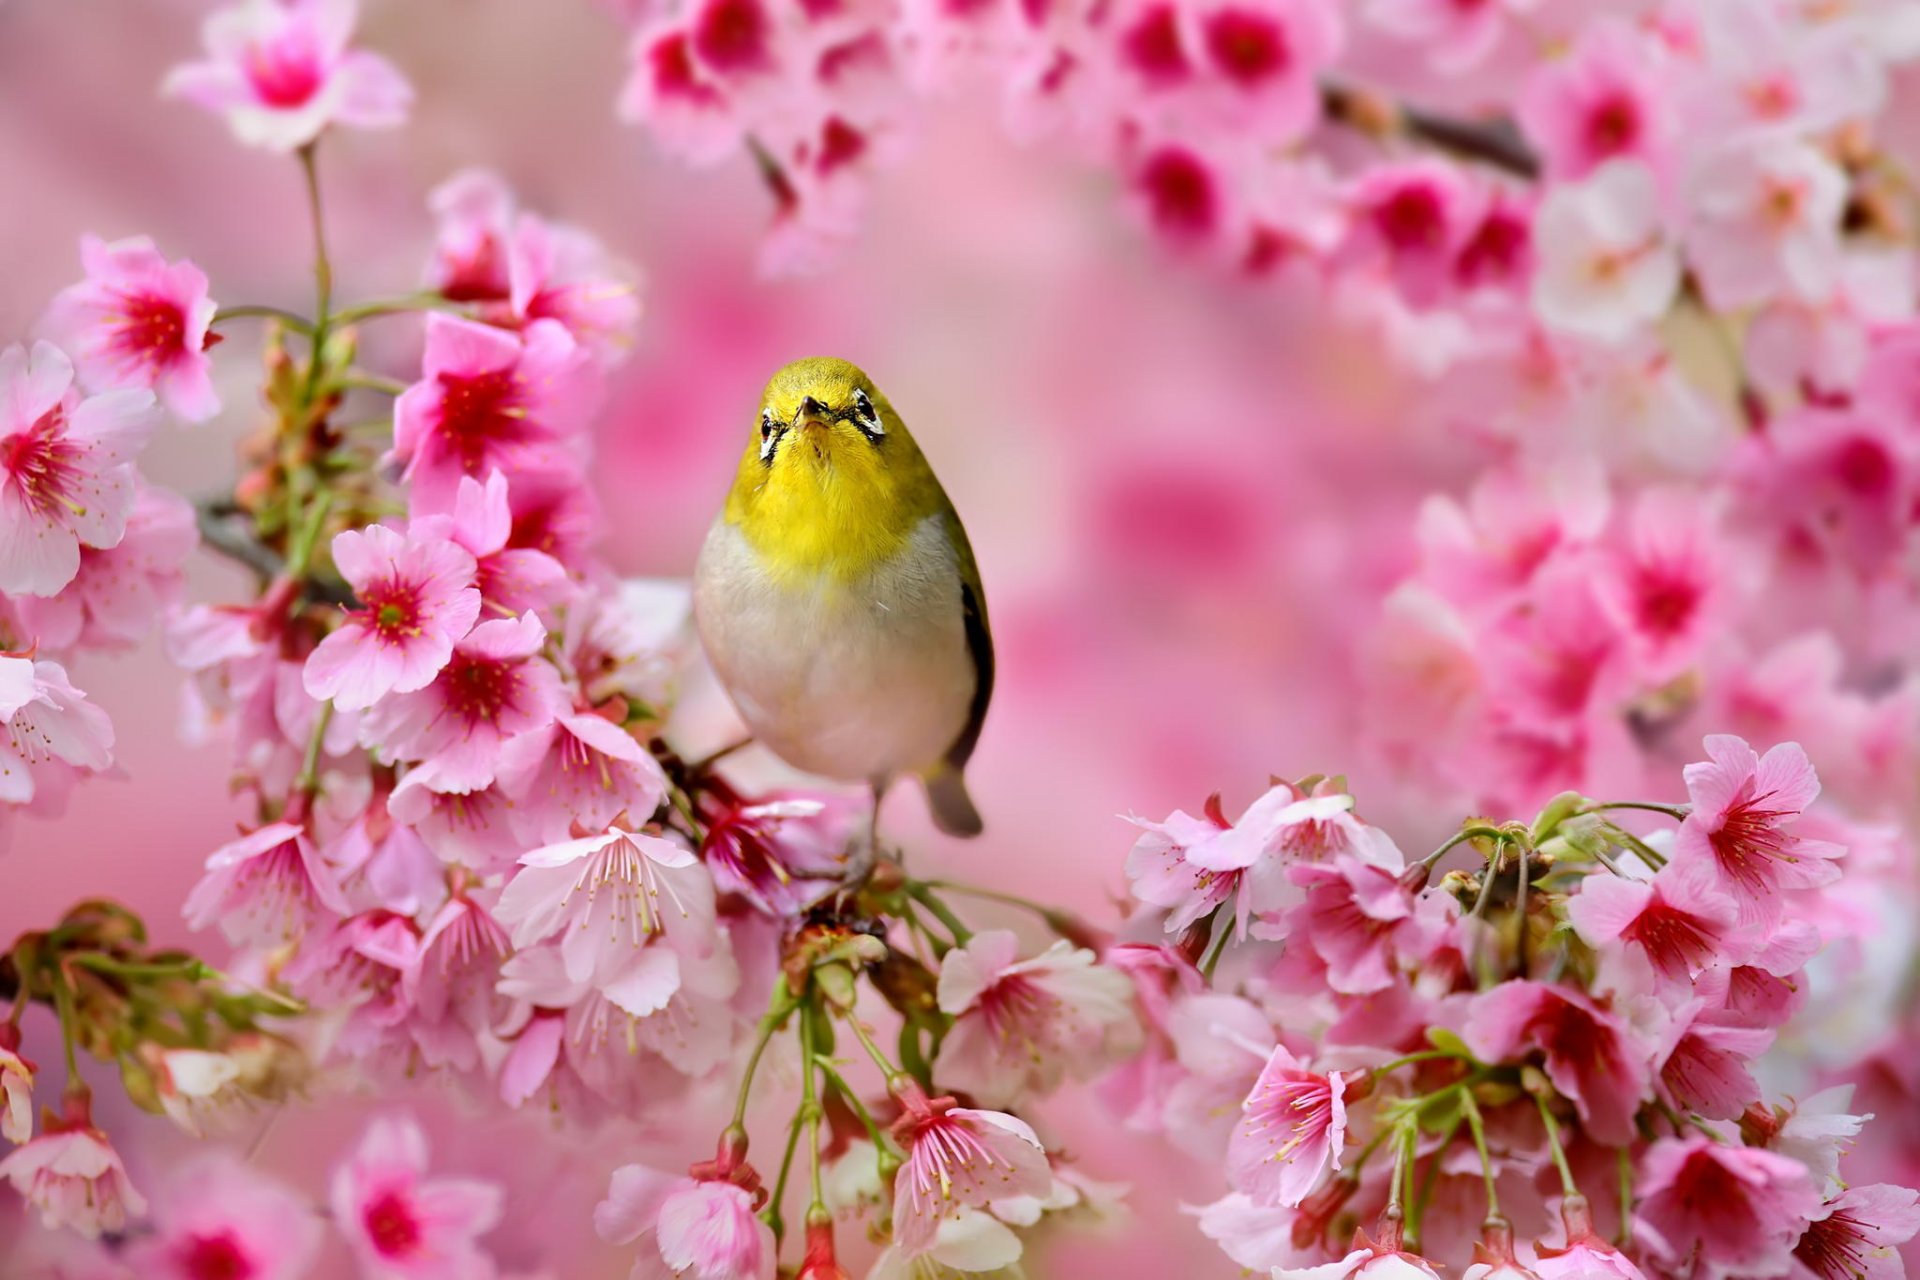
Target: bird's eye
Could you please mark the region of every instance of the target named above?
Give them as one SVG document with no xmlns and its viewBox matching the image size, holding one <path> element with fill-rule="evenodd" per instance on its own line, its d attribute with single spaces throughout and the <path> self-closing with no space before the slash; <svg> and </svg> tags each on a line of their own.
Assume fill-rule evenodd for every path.
<svg viewBox="0 0 1920 1280">
<path fill-rule="evenodd" d="M 864 390 L 856 389 L 853 396 L 853 405 L 857 426 L 871 439 L 877 439 L 885 434 L 885 428 L 869 396 Z"/>
<path fill-rule="evenodd" d="M 771 436 L 775 429 L 775 422 L 771 410 L 763 410 L 761 421 L 761 432 L 763 439 Z"/>
<path fill-rule="evenodd" d="M 763 409 L 761 420 L 761 433 L 762 443 L 759 453 L 761 461 L 770 466 L 773 453 L 783 432 L 776 422 L 770 409 Z"/>
</svg>

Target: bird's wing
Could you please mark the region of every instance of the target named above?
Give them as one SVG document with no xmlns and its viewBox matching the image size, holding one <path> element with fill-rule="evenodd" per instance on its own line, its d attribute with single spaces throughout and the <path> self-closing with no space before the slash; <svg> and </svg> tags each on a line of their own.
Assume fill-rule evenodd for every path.
<svg viewBox="0 0 1920 1280">
<path fill-rule="evenodd" d="M 956 771 L 962 769 L 975 749 L 992 695 L 995 671 L 995 658 L 980 575 L 970 544 L 956 513 L 949 508 L 947 518 L 952 528 L 961 581 L 960 588 L 966 643 L 975 669 L 976 683 L 965 727 L 946 753 L 945 762 Z"/>
</svg>

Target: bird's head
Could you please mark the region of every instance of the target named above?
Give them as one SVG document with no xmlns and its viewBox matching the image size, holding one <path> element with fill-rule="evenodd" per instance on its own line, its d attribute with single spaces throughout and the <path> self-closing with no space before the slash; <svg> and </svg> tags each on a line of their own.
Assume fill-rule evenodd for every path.
<svg viewBox="0 0 1920 1280">
<path fill-rule="evenodd" d="M 889 402 L 857 365 L 835 358 L 810 358 L 793 362 L 773 374 L 760 400 L 752 434 L 742 455 L 727 509 L 728 519 L 742 527 L 763 553 L 815 567 L 853 572 L 897 545 L 938 501 L 939 489 L 915 443 Z"/>
</svg>

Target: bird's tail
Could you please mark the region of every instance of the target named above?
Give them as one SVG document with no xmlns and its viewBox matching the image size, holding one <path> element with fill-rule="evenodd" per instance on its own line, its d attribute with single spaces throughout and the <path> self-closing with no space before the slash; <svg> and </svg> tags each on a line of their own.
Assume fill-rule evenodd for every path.
<svg viewBox="0 0 1920 1280">
<path fill-rule="evenodd" d="M 923 776 L 931 812 L 937 827 L 947 834 L 964 838 L 976 837 L 983 831 L 983 821 L 967 791 L 961 770 L 943 763 Z"/>
</svg>

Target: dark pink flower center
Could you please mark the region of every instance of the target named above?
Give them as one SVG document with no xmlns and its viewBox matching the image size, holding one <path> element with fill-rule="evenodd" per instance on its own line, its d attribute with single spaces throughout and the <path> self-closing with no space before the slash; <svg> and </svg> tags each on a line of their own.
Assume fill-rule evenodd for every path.
<svg viewBox="0 0 1920 1280">
<path fill-rule="evenodd" d="M 1639 104 L 1625 92 L 1613 92 L 1595 103 L 1587 115 L 1585 132 L 1587 148 L 1596 158 L 1609 158 L 1631 150 L 1639 140 L 1643 129 Z"/>
<path fill-rule="evenodd" d="M 1214 229 L 1218 216 L 1218 201 L 1213 177 L 1195 156 L 1183 150 L 1168 148 L 1155 153 L 1140 170 L 1138 181 L 1146 197 L 1153 220 L 1165 233 L 1185 237 L 1203 237 Z"/>
<path fill-rule="evenodd" d="M 79 463 L 86 449 L 65 437 L 65 409 L 57 405 L 39 418 L 26 430 L 7 438 L 0 460 L 29 512 L 42 519 L 57 517 L 57 509 L 76 515 L 85 514 L 85 508 L 75 500 L 82 474 Z"/>
<path fill-rule="evenodd" d="M 385 1257 L 401 1257 L 413 1252 L 420 1244 L 422 1233 L 420 1224 L 407 1200 L 397 1191 L 386 1191 L 369 1203 L 362 1214 L 367 1234 L 378 1253 Z"/>
<path fill-rule="evenodd" d="M 1644 568 L 1637 575 L 1636 592 L 1638 617 L 1643 630 L 1657 637 L 1670 637 L 1682 632 L 1695 615 L 1700 599 L 1699 583 L 1678 574 L 1653 568 Z"/>
<path fill-rule="evenodd" d="M 182 308 L 172 300 L 156 294 L 129 292 L 120 294 L 120 308 L 111 341 L 115 350 L 128 357 L 158 365 L 184 352 L 186 325 Z"/>
<path fill-rule="evenodd" d="M 296 108 L 305 104 L 315 95 L 325 78 L 318 51 L 307 39 L 291 33 L 270 43 L 249 45 L 246 55 L 246 72 L 257 96 L 268 105 L 283 109 Z"/>
<path fill-rule="evenodd" d="M 1880 497 L 1892 487 L 1894 464 L 1886 448 L 1879 441 L 1867 436 L 1854 436 L 1841 445 L 1834 456 L 1833 472 L 1845 489 L 1862 497 Z"/>
<path fill-rule="evenodd" d="M 1703 968 L 1714 959 L 1718 935 L 1708 921 L 1667 902 L 1656 893 L 1642 912 L 1624 932 L 1624 936 L 1642 946 L 1656 967 L 1669 974 L 1683 975 L 1695 968 Z"/>
<path fill-rule="evenodd" d="M 836 116 L 829 118 L 823 130 L 816 166 L 818 172 L 823 176 L 857 161 L 866 151 L 868 145 L 866 135 Z"/>
<path fill-rule="evenodd" d="M 1742 786 L 1741 797 L 1727 811 L 1719 828 L 1710 834 L 1709 842 L 1723 871 L 1750 891 L 1765 890 L 1771 884 L 1767 868 L 1773 859 L 1791 858 L 1788 849 L 1790 838 L 1778 829 L 1781 821 L 1794 815 L 1788 811 L 1764 807 L 1771 794 L 1756 796 L 1751 794 L 1753 784 L 1751 779 Z"/>
<path fill-rule="evenodd" d="M 1518 274 L 1525 260 L 1531 232 L 1525 220 L 1509 210 L 1497 209 L 1487 215 L 1462 250 L 1455 271 L 1461 282 L 1469 285 L 1510 280 Z"/>
<path fill-rule="evenodd" d="M 444 276 L 440 292 L 450 300 L 464 302 L 498 301 L 507 298 L 506 269 L 497 237 L 489 232 L 463 256 L 443 258 Z"/>
<path fill-rule="evenodd" d="M 1227 9 L 1213 14 L 1206 22 L 1205 37 L 1210 57 L 1227 77 L 1250 88 L 1286 71 L 1293 60 L 1286 31 L 1265 15 L 1247 10 Z"/>
<path fill-rule="evenodd" d="M 440 680 L 449 713 L 471 726 L 497 722 L 502 712 L 513 708 L 521 688 L 521 677 L 517 664 L 467 654 L 456 650 Z"/>
<path fill-rule="evenodd" d="M 758 0 L 715 0 L 701 14 L 692 34 L 694 49 L 705 63 L 723 73 L 758 69 L 770 63 L 767 15 Z"/>
<path fill-rule="evenodd" d="M 404 644 L 422 633 L 419 595 L 413 584 L 397 579 L 387 579 L 369 585 L 364 591 L 362 616 L 366 627 L 382 642 L 397 645 Z"/>
<path fill-rule="evenodd" d="M 1150 9 L 1124 36 L 1122 41 L 1123 53 L 1131 63 L 1136 73 L 1151 84 L 1162 85 L 1178 81 L 1186 76 L 1189 68 L 1182 45 L 1175 11 L 1169 5 Z"/>
<path fill-rule="evenodd" d="M 175 1254 L 181 1274 L 196 1280 L 248 1280 L 257 1273 L 253 1262 L 239 1246 L 230 1233 L 214 1235 L 194 1235 L 185 1240 Z"/>
<path fill-rule="evenodd" d="M 495 444 L 524 435 L 527 415 L 521 396 L 522 379 L 505 370 L 469 376 L 441 373 L 439 377 L 443 390 L 439 429 L 450 453 L 459 459 L 466 473 L 478 475 Z"/>
<path fill-rule="evenodd" d="M 1373 207 L 1372 219 L 1381 236 L 1397 252 L 1435 249 L 1444 243 L 1446 230 L 1444 205 L 1439 193 L 1426 183 L 1410 183 L 1395 190 Z"/>
<path fill-rule="evenodd" d="M 1794 1250 L 1795 1257 L 1820 1280 L 1855 1280 L 1873 1273 L 1874 1267 L 1869 1257 L 1872 1248 L 1867 1239 L 1864 1225 L 1849 1213 L 1837 1211 L 1826 1218 L 1811 1223 Z"/>
<path fill-rule="evenodd" d="M 656 91 L 662 98 L 678 98 L 703 107 L 719 104 L 720 95 L 715 88 L 701 80 L 693 63 L 691 42 L 684 33 L 675 33 L 654 44 L 647 55 Z"/>
</svg>

